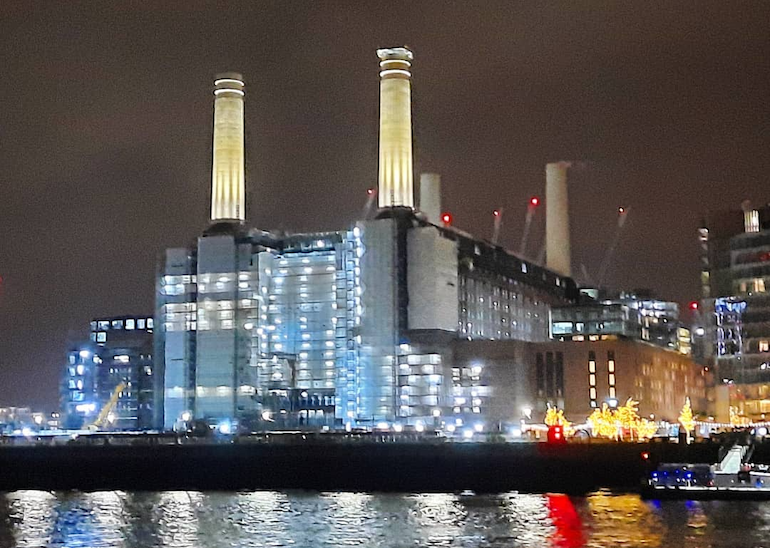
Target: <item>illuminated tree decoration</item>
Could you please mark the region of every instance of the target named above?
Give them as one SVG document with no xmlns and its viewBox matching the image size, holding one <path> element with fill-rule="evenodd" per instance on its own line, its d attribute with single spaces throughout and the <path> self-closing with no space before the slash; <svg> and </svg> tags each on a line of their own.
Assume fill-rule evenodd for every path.
<svg viewBox="0 0 770 548">
<path fill-rule="evenodd" d="M 638 409 L 638 403 L 629 397 L 625 404 L 617 409 L 616 413 L 616 419 L 623 431 L 628 431 L 633 440 L 634 428 L 635 424 L 640 420 L 637 409 Z"/>
<path fill-rule="evenodd" d="M 609 408 L 606 403 L 602 405 L 601 410 L 597 409 L 586 419 L 590 423 L 595 436 L 621 440 L 628 436 L 630 440 L 651 438 L 657 431 L 657 426 L 654 422 L 638 417 L 638 402 L 629 398 L 624 405 L 614 411 Z"/>
<path fill-rule="evenodd" d="M 694 429 L 695 425 L 689 397 L 686 397 L 685 403 L 682 409 L 678 420 L 681 425 L 688 434 Z"/>
<path fill-rule="evenodd" d="M 549 426 L 561 425 L 566 433 L 570 431 L 572 423 L 565 418 L 562 410 L 559 409 L 548 404 L 548 408 L 544 419 L 544 423 Z"/>
<path fill-rule="evenodd" d="M 607 404 L 603 402 L 601 410 L 597 409 L 588 417 L 588 421 L 591 425 L 594 435 L 598 437 L 617 438 L 617 429 L 613 412 L 609 408 Z"/>
<path fill-rule="evenodd" d="M 641 419 L 637 426 L 637 433 L 639 439 L 650 439 L 657 433 L 658 427 L 656 423 L 652 421 L 645 419 Z"/>
<path fill-rule="evenodd" d="M 730 418 L 730 424 L 733 426 L 745 426 L 750 424 L 750 419 L 747 417 L 739 413 L 738 409 L 734 406 L 730 406 L 729 410 Z"/>
</svg>

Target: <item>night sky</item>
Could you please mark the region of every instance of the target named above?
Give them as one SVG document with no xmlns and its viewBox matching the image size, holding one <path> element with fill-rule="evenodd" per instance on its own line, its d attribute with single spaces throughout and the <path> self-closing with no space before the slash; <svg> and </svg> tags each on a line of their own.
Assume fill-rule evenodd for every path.
<svg viewBox="0 0 770 548">
<path fill-rule="evenodd" d="M 595 276 L 614 231 L 618 205 L 632 208 L 606 281 L 615 288 L 648 287 L 664 298 L 685 302 L 699 296 L 697 227 L 706 209 L 737 207 L 744 198 L 760 203 L 770 199 L 766 174 L 770 168 L 770 2 L 499 2 L 191 2 L 42 2 L 3 0 L 0 4 L 0 250 L 0 405 L 26 405 L 54 410 L 66 345 L 87 336 L 88 320 L 95 316 L 153 312 L 155 266 L 163 248 L 189 244 L 208 223 L 214 73 L 229 70 L 242 72 L 246 82 L 248 219 L 264 229 L 314 230 L 344 228 L 361 213 L 366 192 L 377 180 L 378 86 L 376 48 L 407 45 L 414 50 L 413 95 L 415 170 L 441 173 L 444 203 L 460 228 L 490 238 L 493 208 L 505 207 L 503 244 L 517 249 L 528 197 L 543 192 L 545 162 L 564 159 L 585 161 L 570 183 L 574 269 Z M 542 238 L 543 207 L 531 241 L 534 254 Z"/>
</svg>

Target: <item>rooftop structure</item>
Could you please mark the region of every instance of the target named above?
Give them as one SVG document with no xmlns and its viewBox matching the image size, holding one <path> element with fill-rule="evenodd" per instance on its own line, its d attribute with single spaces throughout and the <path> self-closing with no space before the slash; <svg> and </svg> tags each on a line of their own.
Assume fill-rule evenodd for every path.
<svg viewBox="0 0 770 548">
<path fill-rule="evenodd" d="M 653 298 L 649 292 L 638 291 L 636 292 L 624 292 L 609 298 L 603 296 L 596 299 L 584 298 L 581 303 L 562 307 L 556 307 L 551 310 L 551 336 L 555 339 L 563 341 L 570 340 L 579 342 L 585 340 L 594 341 L 601 340 L 603 336 L 612 335 L 641 340 L 689 355 L 691 353 L 689 329 L 683 326 L 680 321 L 678 304 Z"/>
</svg>

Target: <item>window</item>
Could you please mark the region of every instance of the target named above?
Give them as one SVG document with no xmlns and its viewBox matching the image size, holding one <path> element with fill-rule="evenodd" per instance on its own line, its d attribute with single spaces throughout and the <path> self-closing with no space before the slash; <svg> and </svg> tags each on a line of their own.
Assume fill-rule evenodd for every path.
<svg viewBox="0 0 770 548">
<path fill-rule="evenodd" d="M 759 211 L 757 210 L 744 211 L 744 218 L 745 232 L 750 233 L 760 232 L 759 215 Z"/>
<path fill-rule="evenodd" d="M 595 400 L 597 396 L 597 392 L 595 387 L 591 387 L 589 392 L 590 394 L 590 398 L 591 400 Z"/>
<path fill-rule="evenodd" d="M 125 322 L 125 329 L 128 330 L 134 330 L 135 328 L 135 320 L 133 319 L 127 319 Z"/>
<path fill-rule="evenodd" d="M 770 341 L 766 340 L 760 340 L 759 343 L 759 352 L 770 352 Z"/>
<path fill-rule="evenodd" d="M 609 388 L 609 397 L 614 399 L 615 397 L 616 399 L 616 393 L 614 385 Z"/>
</svg>

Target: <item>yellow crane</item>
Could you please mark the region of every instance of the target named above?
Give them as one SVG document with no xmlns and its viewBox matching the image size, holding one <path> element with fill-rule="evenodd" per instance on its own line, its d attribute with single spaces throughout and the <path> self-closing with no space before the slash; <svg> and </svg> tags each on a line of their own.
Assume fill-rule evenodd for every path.
<svg viewBox="0 0 770 548">
<path fill-rule="evenodd" d="M 122 392 L 126 387 L 126 382 L 122 382 L 116 386 L 108 402 L 104 406 L 95 420 L 91 424 L 87 425 L 86 429 L 92 431 L 97 431 L 101 429 L 107 421 L 110 414 L 115 407 Z"/>
</svg>

